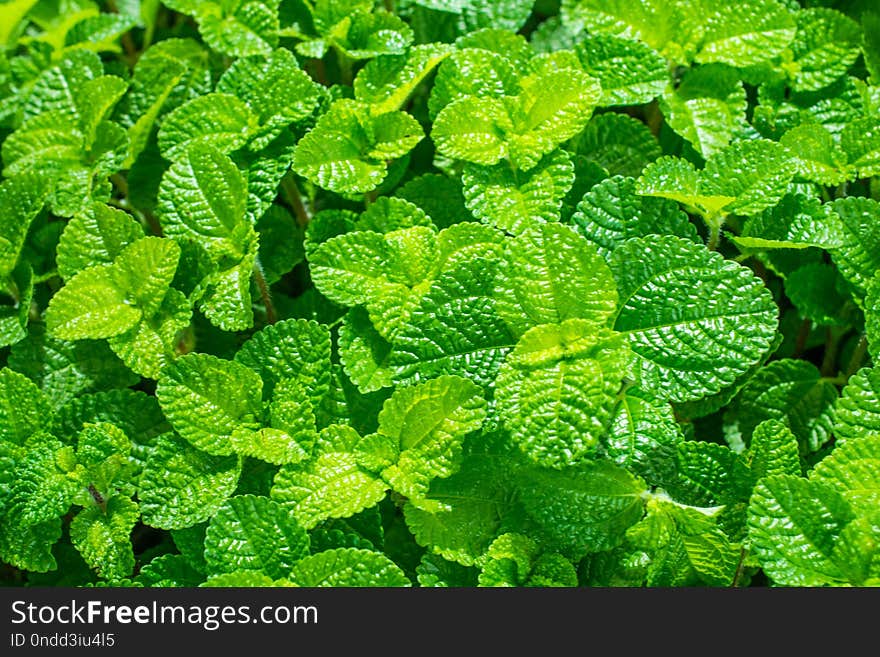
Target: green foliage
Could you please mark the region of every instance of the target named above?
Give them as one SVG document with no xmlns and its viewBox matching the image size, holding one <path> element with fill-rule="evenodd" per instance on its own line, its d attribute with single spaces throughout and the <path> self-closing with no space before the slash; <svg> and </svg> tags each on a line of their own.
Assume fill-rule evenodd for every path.
<svg viewBox="0 0 880 657">
<path fill-rule="evenodd" d="M 880 586 L 880 349 L 880 17 L 868 5 L 790 0 L 406 0 L 234 0 L 95 3 L 17 0 L 0 5 L 0 582 L 20 586 L 539 586 Z"/>
</svg>

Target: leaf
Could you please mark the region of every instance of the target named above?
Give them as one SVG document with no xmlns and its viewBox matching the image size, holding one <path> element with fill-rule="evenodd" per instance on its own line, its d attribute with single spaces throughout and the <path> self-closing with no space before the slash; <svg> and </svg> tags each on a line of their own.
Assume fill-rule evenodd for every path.
<svg viewBox="0 0 880 657">
<path fill-rule="evenodd" d="M 527 536 L 521 534 L 507 533 L 498 537 L 489 548 L 479 576 L 479 586 L 487 587 L 496 586 L 505 587 L 528 586 L 577 586 L 577 576 L 570 562 L 560 555 L 553 553 L 542 553 L 539 544 Z"/>
<path fill-rule="evenodd" d="M 757 424 L 751 436 L 751 443 L 748 455 L 750 470 L 755 479 L 759 480 L 765 477 L 779 475 L 801 476 L 801 468 L 797 438 L 782 421 L 775 419 L 767 419 Z"/>
<path fill-rule="evenodd" d="M 639 176 L 646 165 L 660 157 L 661 149 L 656 139 L 644 123 L 625 114 L 613 112 L 606 112 L 595 116 L 590 120 L 583 131 L 570 140 L 569 144 L 577 154 L 607 170 L 610 175 Z"/>
<path fill-rule="evenodd" d="M 491 167 L 469 164 L 464 167 L 462 181 L 465 204 L 475 217 L 488 224 L 517 235 L 534 224 L 558 221 L 563 198 L 574 182 L 574 168 L 568 155 L 563 150 L 554 150 L 530 170 L 524 173 L 513 169 L 503 162 Z"/>
<path fill-rule="evenodd" d="M 71 542 L 83 556 L 85 560 L 102 578 L 109 579 L 129 577 L 132 573 L 135 563 L 130 534 L 140 515 L 137 504 L 126 497 L 114 496 L 107 501 L 106 510 L 94 505 L 84 509 L 72 520 L 70 527 Z"/>
<path fill-rule="evenodd" d="M 157 209 L 164 233 L 170 238 L 195 240 L 210 253 L 218 255 L 244 255 L 251 240 L 252 227 L 244 221 L 247 196 L 247 182 L 232 160 L 222 153 L 206 145 L 195 145 L 183 153 L 162 176 L 158 194 Z"/>
<path fill-rule="evenodd" d="M 880 233 L 878 229 L 880 213 L 880 203 L 869 198 L 850 197 L 835 200 L 831 205 L 842 221 L 843 229 L 840 235 L 843 244 L 831 252 L 832 261 L 838 268 L 840 272 L 854 288 L 856 299 L 864 298 L 869 283 L 880 266 Z"/>
<path fill-rule="evenodd" d="M 388 172 L 387 161 L 401 157 L 410 151 L 424 136 L 421 126 L 409 115 L 403 112 L 387 112 L 373 117 L 367 104 L 342 98 L 336 101 L 297 145 L 293 165 L 295 171 L 320 187 L 342 194 L 368 193 L 382 183 Z"/>
<path fill-rule="evenodd" d="M 258 430 L 261 412 L 262 382 L 258 375 L 239 362 L 224 360 L 208 354 L 191 353 L 179 358 L 162 371 L 156 392 L 164 413 L 177 432 L 196 447 L 213 455 L 227 455 L 233 452 L 231 437 L 237 428 Z"/>
<path fill-rule="evenodd" d="M 783 248 L 792 249 L 800 249 L 812 246 L 832 250 L 842 245 L 841 234 L 843 230 L 840 220 L 830 204 L 823 204 L 818 199 L 810 198 L 802 194 L 786 194 L 777 204 L 752 217 L 745 222 L 740 236 L 731 238 L 737 245 L 745 248 L 766 250 Z"/>
<path fill-rule="evenodd" d="M 361 392 L 367 393 L 391 386 L 393 374 L 388 365 L 388 359 L 392 346 L 374 328 L 366 311 L 358 307 L 354 307 L 346 314 L 339 331 L 339 351 L 340 361 L 348 376 Z"/>
<path fill-rule="evenodd" d="M 780 139 L 780 143 L 787 147 L 794 156 L 798 169 L 798 175 L 815 182 L 827 185 L 837 185 L 852 176 L 852 168 L 847 161 L 847 155 L 828 130 L 820 124 L 804 123 L 786 131 Z"/>
<path fill-rule="evenodd" d="M 725 445 L 697 440 L 686 440 L 676 446 L 674 470 L 674 479 L 666 483 L 665 487 L 670 495 L 679 502 L 695 506 L 706 507 L 717 505 L 733 505 L 747 500 L 754 481 L 742 456 Z"/>
<path fill-rule="evenodd" d="M 359 12 L 351 14 L 347 19 L 337 24 L 331 34 L 332 42 L 348 57 L 355 59 L 364 59 L 389 54 L 402 54 L 413 41 L 413 32 L 409 25 L 396 15 L 385 11 Z"/>
<path fill-rule="evenodd" d="M 591 245 L 566 226 L 549 224 L 527 230 L 514 240 L 509 241 L 504 260 L 496 279 L 495 294 L 497 311 L 516 336 L 520 336 L 530 328 L 543 324 L 556 324 L 568 319 L 581 318 L 599 325 L 606 323 L 615 310 L 617 299 L 615 284 L 610 271 Z"/>
<path fill-rule="evenodd" d="M 206 578 L 204 574 L 190 565 L 184 556 L 179 554 L 163 554 L 152 559 L 141 568 L 137 577 L 137 581 L 146 587 L 193 587 L 200 586 Z"/>
<path fill-rule="evenodd" d="M 183 439 L 172 434 L 164 434 L 156 442 L 147 459 L 141 479 L 138 494 L 144 524 L 161 529 L 182 529 L 210 519 L 234 491 L 241 471 L 241 462 L 238 456 L 215 456 L 199 450 Z"/>
<path fill-rule="evenodd" d="M 615 249 L 631 237 L 646 237 L 653 234 L 667 234 L 686 238 L 694 242 L 698 241 L 696 228 L 672 200 L 636 195 L 636 181 L 633 177 L 611 176 L 591 188 L 578 203 L 576 212 L 571 216 L 571 221 L 588 241 L 594 244 L 598 253 L 607 260 Z"/>
<path fill-rule="evenodd" d="M 761 63 L 778 55 L 792 42 L 796 32 L 795 21 L 789 9 L 775 0 L 748 0 L 735 5 L 717 3 L 715 11 L 708 16 L 701 46 L 696 58 L 697 63 L 721 62 L 734 66 L 743 67 Z"/>
<path fill-rule="evenodd" d="M 762 568 L 778 586 L 817 586 L 839 583 L 843 578 L 840 568 L 832 559 L 834 543 L 846 525 L 853 517 L 853 512 L 840 494 L 828 485 L 787 475 L 776 475 L 762 480 L 756 487 L 749 504 L 749 538 L 754 552 Z"/>
<path fill-rule="evenodd" d="M 835 403 L 833 428 L 836 444 L 842 445 L 854 440 L 880 432 L 880 371 L 875 368 L 862 368 L 849 379 Z"/>
<path fill-rule="evenodd" d="M 713 394 L 730 385 L 768 350 L 775 336 L 777 310 L 768 290 L 748 269 L 724 259 L 719 255 L 684 239 L 668 236 L 631 239 L 614 251 L 610 265 L 618 284 L 619 305 L 613 328 L 626 336 L 634 356 L 630 367 L 640 388 L 658 398 L 678 402 Z M 709 306 L 703 303 L 704 298 L 713 300 Z"/>
<path fill-rule="evenodd" d="M 746 93 L 736 69 L 720 64 L 709 64 L 689 70 L 677 87 L 666 87 L 660 101 L 660 107 L 669 126 L 688 141 L 704 158 L 708 159 L 729 145 L 746 124 L 745 120 L 747 105 Z"/>
<path fill-rule="evenodd" d="M 48 190 L 45 180 L 37 174 L 27 173 L 4 180 L 0 185 L 0 248 L 0 278 L 10 275 L 15 268 L 25 241 L 29 227 L 43 208 Z"/>
<path fill-rule="evenodd" d="M 66 224 L 57 248 L 57 261 L 59 274 L 65 279 L 69 279 L 78 272 L 95 265 L 112 263 L 127 246 L 145 235 L 143 229 L 133 217 L 124 211 L 102 204 L 94 204 L 84 212 L 77 214 Z"/>
<path fill-rule="evenodd" d="M 846 124 L 840 134 L 840 143 L 858 177 L 876 176 L 880 171 L 880 121 L 875 117 L 867 117 L 852 121 Z M 849 177 L 853 176 L 852 172 Z"/>
<path fill-rule="evenodd" d="M 159 149 L 164 157 L 172 161 L 178 160 L 194 146 L 208 146 L 222 153 L 228 153 L 244 145 L 256 128 L 257 118 L 244 101 L 229 93 L 211 93 L 194 99 L 176 109 L 165 118 L 159 131 L 158 138 Z"/>
<path fill-rule="evenodd" d="M 208 525 L 205 538 L 205 557 L 209 574 L 244 572 L 261 572 L 274 579 L 286 577 L 298 560 L 306 556 L 309 550 L 309 539 L 304 529 L 299 526 L 286 508 L 269 498 L 250 495 L 239 495 L 228 499 L 214 516 Z"/>
<path fill-rule="evenodd" d="M 321 431 L 315 455 L 304 465 L 284 465 L 275 477 L 271 491 L 271 498 L 289 506 L 298 523 L 305 529 L 311 529 L 327 518 L 346 518 L 373 506 L 385 497 L 388 485 L 379 478 L 363 469 L 358 463 L 353 451 L 360 437 L 354 429 L 338 425 L 332 425 Z"/>
<path fill-rule="evenodd" d="M 612 106 L 635 105 L 648 103 L 661 94 L 666 86 L 668 78 L 666 61 L 650 47 L 640 42 L 609 35 L 596 34 L 578 42 L 574 49 L 583 68 L 588 74 L 598 79 L 602 88 L 601 106 Z"/>
<path fill-rule="evenodd" d="M 322 552 L 301 559 L 294 567 L 289 576 L 290 580 L 303 587 L 403 587 L 412 585 L 400 568 L 383 554 L 367 550 L 352 548 L 339 548 Z"/>
<path fill-rule="evenodd" d="M 208 45 L 222 54 L 234 57 L 242 57 L 260 54 L 268 54 L 277 43 L 278 21 L 278 0 L 233 0 L 220 3 L 211 2 L 194 5 L 195 11 L 186 13 L 195 13 L 199 21 L 199 30 Z"/>
<path fill-rule="evenodd" d="M 811 320 L 816 325 L 846 325 L 850 322 L 847 316 L 854 309 L 850 296 L 845 289 L 845 281 L 833 266 L 820 263 L 814 263 L 800 268 L 790 273 L 785 280 L 785 292 L 797 309 L 800 315 Z"/>
<path fill-rule="evenodd" d="M 479 429 L 486 417 L 486 403 L 477 384 L 461 377 L 444 375 L 428 381 L 396 390 L 384 404 L 379 416 L 378 433 L 390 439 L 398 454 L 396 459 L 381 471 L 382 478 L 397 492 L 409 498 L 421 498 L 428 492 L 430 482 L 434 477 L 444 478 L 454 473 L 461 460 L 462 441 L 466 435 Z"/>
<path fill-rule="evenodd" d="M 467 97 L 476 97 L 485 99 L 516 95 L 518 91 L 518 74 L 513 63 L 501 53 L 492 52 L 482 48 L 465 48 L 454 51 L 439 67 L 428 100 L 429 115 L 434 121 L 443 109 L 454 101 Z"/>
<path fill-rule="evenodd" d="M 459 181 L 440 174 L 424 174 L 410 180 L 402 186 L 395 190 L 395 195 L 416 205 L 424 211 L 438 228 L 445 228 L 470 219 L 470 214 L 466 208 L 461 185 Z"/>
<path fill-rule="evenodd" d="M 35 433 L 39 431 L 50 422 L 52 412 L 47 400 L 33 382 L 23 375 L 5 366 L 0 371 L 0 444 L 5 443 L 21 446 Z"/>
<path fill-rule="evenodd" d="M 536 326 L 525 333 L 500 369 L 496 382 L 496 399 L 499 413 L 513 440 L 528 457 L 537 463 L 557 468 L 576 464 L 594 453 L 615 405 L 615 396 L 621 385 L 628 354 L 623 340 L 590 320 L 570 319 L 557 324 Z"/>
<path fill-rule="evenodd" d="M 811 7 L 797 12 L 797 32 L 791 46 L 793 61 L 791 65 L 792 88 L 796 91 L 813 91 L 821 89 L 845 74 L 860 54 L 861 31 L 858 24 L 841 12 L 822 7 Z"/>
<path fill-rule="evenodd" d="M 291 124 L 308 118 L 317 107 L 320 97 L 318 88 L 305 71 L 300 68 L 293 53 L 286 49 L 276 49 L 267 56 L 258 55 L 236 60 L 222 75 L 216 86 L 217 93 L 232 95 L 245 102 L 259 121 L 259 130 L 253 137 L 249 148 L 255 151 L 269 143 Z"/>
<path fill-rule="evenodd" d="M 833 450 L 830 455 L 820 461 L 810 474 L 810 481 L 824 483 L 834 487 L 847 501 L 855 513 L 864 516 L 874 513 L 880 500 L 880 471 L 878 467 L 880 459 L 880 436 L 873 435 L 850 441 Z"/>
<path fill-rule="evenodd" d="M 578 467 L 565 470 L 541 469 L 534 468 L 523 472 L 519 488 L 522 501 L 526 510 L 552 545 L 556 545 L 564 551 L 579 556 L 609 549 L 621 543 L 626 529 L 640 519 L 644 511 L 644 482 L 619 467 L 604 461 L 584 462 Z"/>
<path fill-rule="evenodd" d="M 390 54 L 382 55 L 371 60 L 359 71 L 354 81 L 355 98 L 370 105 L 374 113 L 379 114 L 402 109 L 407 100 L 433 71 L 438 66 L 452 54 L 453 50 L 444 43 L 415 44 L 404 53 L 398 55 Z"/>
</svg>

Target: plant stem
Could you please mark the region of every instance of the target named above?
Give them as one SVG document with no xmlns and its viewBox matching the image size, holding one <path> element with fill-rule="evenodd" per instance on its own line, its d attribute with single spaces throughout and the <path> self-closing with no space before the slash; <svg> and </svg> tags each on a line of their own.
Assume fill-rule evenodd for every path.
<svg viewBox="0 0 880 657">
<path fill-rule="evenodd" d="M 868 343 L 866 334 L 862 334 L 852 354 L 846 369 L 845 376 L 847 381 L 860 367 L 867 352 Z"/>
<path fill-rule="evenodd" d="M 257 259 L 254 265 L 254 277 L 260 292 L 261 298 L 265 308 L 266 314 L 266 319 L 268 324 L 272 324 L 276 323 L 278 319 L 276 310 L 271 300 L 271 295 L 268 284 L 263 273 L 262 268 Z"/>
<path fill-rule="evenodd" d="M 745 560 L 747 555 L 747 551 L 745 547 L 741 547 L 739 560 L 736 568 L 734 576 L 731 583 L 731 588 L 735 588 L 738 587 L 744 571 Z"/>
<path fill-rule="evenodd" d="M 825 350 L 820 372 L 823 377 L 832 377 L 835 373 L 834 369 L 839 346 L 840 336 L 830 328 L 826 328 L 826 333 Z"/>
<path fill-rule="evenodd" d="M 300 227 L 306 227 L 311 219 L 305 206 L 295 181 L 289 171 L 282 179 L 281 186 L 281 190 L 283 195 L 293 211 Z"/>
<path fill-rule="evenodd" d="M 796 341 L 792 355 L 792 358 L 799 358 L 804 352 L 809 335 L 812 329 L 812 322 L 809 318 L 805 318 L 802 323 L 796 338 Z"/>
<path fill-rule="evenodd" d="M 353 82 L 353 60 L 339 48 L 335 48 L 337 56 L 337 60 L 340 71 L 341 80 L 342 84 L 351 86 Z"/>
</svg>

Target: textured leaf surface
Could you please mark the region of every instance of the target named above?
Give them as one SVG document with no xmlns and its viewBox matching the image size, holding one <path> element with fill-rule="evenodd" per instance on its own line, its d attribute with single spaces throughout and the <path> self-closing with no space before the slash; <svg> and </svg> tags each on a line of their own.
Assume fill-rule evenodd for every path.
<svg viewBox="0 0 880 657">
<path fill-rule="evenodd" d="M 866 516 L 875 512 L 880 502 L 880 436 L 873 435 L 850 441 L 836 449 L 819 463 L 810 474 L 810 481 L 828 484 L 841 493 L 857 514 Z"/>
<path fill-rule="evenodd" d="M 736 4 L 716 3 L 714 12 L 708 17 L 701 47 L 696 59 L 700 63 L 721 62 L 735 66 L 747 66 L 760 63 L 780 54 L 795 36 L 796 28 L 795 22 L 787 7 L 775 0 L 747 0 Z"/>
<path fill-rule="evenodd" d="M 601 85 L 602 95 L 599 104 L 603 106 L 636 105 L 650 102 L 662 93 L 667 84 L 668 76 L 666 63 L 662 57 L 650 47 L 640 42 L 607 35 L 595 35 L 579 42 L 575 49 L 582 66 L 587 73 L 598 79 Z"/>
<path fill-rule="evenodd" d="M 870 434 L 880 434 L 880 371 L 875 368 L 863 368 L 850 378 L 835 404 L 833 429 L 838 445 Z"/>
<path fill-rule="evenodd" d="M 839 199 L 833 202 L 833 208 L 842 221 L 843 229 L 841 236 L 843 244 L 832 252 L 832 259 L 846 279 L 853 285 L 860 296 L 864 295 L 868 285 L 880 267 L 880 207 L 880 203 L 868 198 L 849 197 L 844 199 Z"/>
<path fill-rule="evenodd" d="M 620 300 L 614 328 L 627 336 L 635 356 L 631 368 L 641 388 L 663 399 L 682 402 L 718 392 L 754 364 L 769 347 L 775 335 L 777 310 L 768 292 L 749 270 L 728 261 L 696 244 L 680 238 L 656 236 L 629 240 L 613 253 L 611 266 L 617 280 Z"/>
<path fill-rule="evenodd" d="M 261 572 L 274 579 L 286 577 L 295 563 L 309 552 L 309 539 L 304 529 L 299 526 L 288 509 L 269 498 L 251 495 L 240 495 L 228 499 L 208 524 L 205 539 L 205 557 L 209 573 L 213 574 L 249 571 Z"/>
<path fill-rule="evenodd" d="M 308 587 L 404 587 L 412 585 L 400 568 L 383 554 L 366 550 L 353 548 L 340 548 L 326 551 L 304 558 L 297 563 L 288 578 L 299 586 Z"/>
<path fill-rule="evenodd" d="M 121 578 L 130 576 L 135 564 L 135 559 L 129 534 L 139 518 L 139 510 L 136 503 L 124 497 L 116 496 L 108 500 L 106 511 L 95 505 L 79 512 L 70 524 L 71 541 L 83 556 L 86 562 L 101 576 L 107 579 Z"/>
</svg>

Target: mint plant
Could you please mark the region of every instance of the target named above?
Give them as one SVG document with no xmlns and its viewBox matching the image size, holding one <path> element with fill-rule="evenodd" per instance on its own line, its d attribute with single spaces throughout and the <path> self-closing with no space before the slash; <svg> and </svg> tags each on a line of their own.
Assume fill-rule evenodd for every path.
<svg viewBox="0 0 880 657">
<path fill-rule="evenodd" d="M 13 0 L 0 5 L 0 583 L 17 586 L 511 586 L 880 586 L 880 133 L 880 14 L 870 3 L 794 0 L 627 0 L 385 0 L 288 0 L 124 2 Z"/>
</svg>

